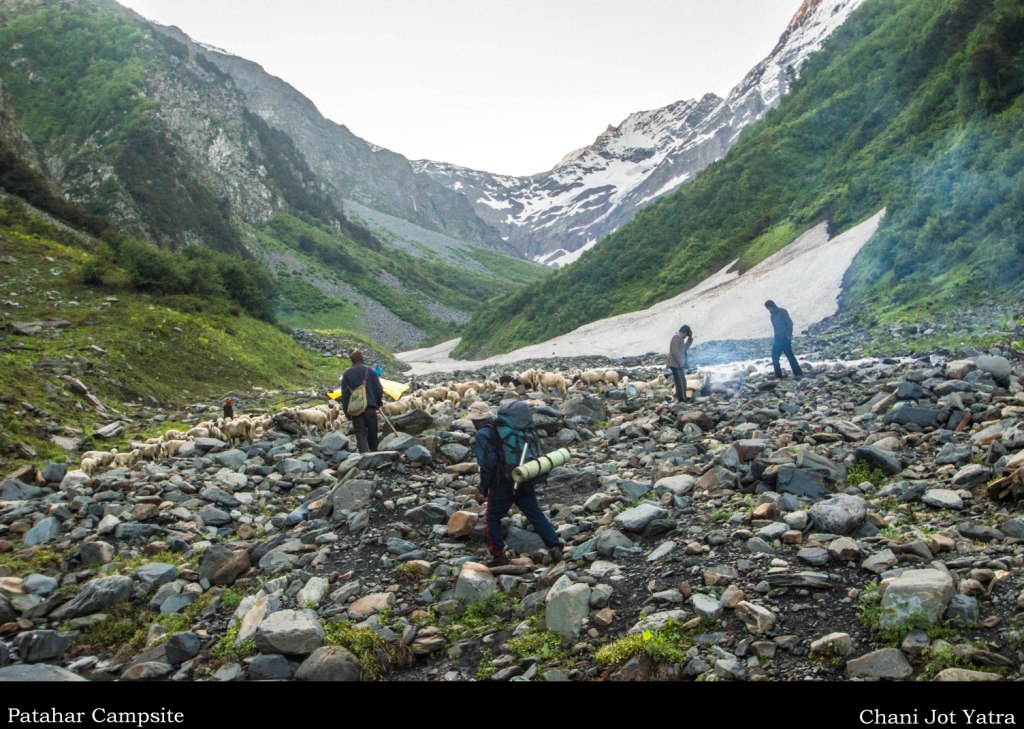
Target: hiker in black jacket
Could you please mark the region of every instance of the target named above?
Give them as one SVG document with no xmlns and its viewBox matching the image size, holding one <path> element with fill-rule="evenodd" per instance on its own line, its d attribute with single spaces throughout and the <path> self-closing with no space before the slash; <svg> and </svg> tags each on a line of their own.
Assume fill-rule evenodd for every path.
<svg viewBox="0 0 1024 729">
<path fill-rule="evenodd" d="M 496 429 L 495 421 L 486 403 L 479 401 L 471 405 L 467 416 L 477 430 L 475 440 L 477 461 L 480 472 L 480 483 L 478 490 L 487 500 L 486 520 L 487 524 L 488 550 L 491 555 L 487 567 L 498 567 L 510 564 L 505 552 L 505 543 L 502 536 L 501 521 L 515 504 L 532 525 L 547 547 L 549 555 L 554 564 L 563 560 L 562 544 L 552 525 L 539 506 L 534 486 L 523 485 L 517 488 L 514 483 L 506 478 L 502 445 Z"/>
<path fill-rule="evenodd" d="M 775 377 L 782 379 L 783 375 L 780 365 L 780 356 L 785 354 L 795 377 L 800 378 L 803 373 L 792 350 L 793 321 L 786 310 L 777 306 L 773 300 L 765 301 L 765 307 L 769 310 L 774 333 L 774 339 L 772 353 L 772 359 Z"/>
<path fill-rule="evenodd" d="M 363 355 L 359 349 L 351 348 L 348 353 L 352 366 L 346 370 L 341 379 L 342 399 L 343 410 L 353 423 L 359 452 L 376 451 L 378 444 L 377 409 L 383 403 L 383 389 L 379 377 L 373 369 L 365 364 Z M 354 416 L 348 414 L 352 391 L 366 382 L 367 407 L 362 414 Z"/>
</svg>

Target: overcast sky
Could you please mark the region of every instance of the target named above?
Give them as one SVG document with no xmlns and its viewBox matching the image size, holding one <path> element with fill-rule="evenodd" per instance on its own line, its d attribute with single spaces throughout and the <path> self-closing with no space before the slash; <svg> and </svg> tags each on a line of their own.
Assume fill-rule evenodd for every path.
<svg viewBox="0 0 1024 729">
<path fill-rule="evenodd" d="M 711 92 L 724 96 L 759 61 L 771 51 L 802 0 L 288 0 L 118 0 L 151 20 L 177 26 L 194 39 L 256 62 L 309 97 L 324 115 L 363 138 L 413 159 L 432 159 L 503 174 L 526 175 L 550 169 L 567 153 L 591 143 L 608 125 L 617 125 L 632 112 L 656 108 Z"/>
</svg>

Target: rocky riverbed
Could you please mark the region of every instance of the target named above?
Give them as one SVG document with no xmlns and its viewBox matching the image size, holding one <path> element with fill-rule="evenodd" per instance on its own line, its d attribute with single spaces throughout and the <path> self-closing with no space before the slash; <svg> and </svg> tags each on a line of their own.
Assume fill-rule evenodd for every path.
<svg viewBox="0 0 1024 729">
<path fill-rule="evenodd" d="M 568 548 L 556 564 L 516 510 L 507 521 L 508 542 L 517 555 L 510 566 L 487 570 L 471 430 L 463 409 L 401 415 L 376 454 L 358 455 L 345 431 L 305 435 L 278 430 L 235 447 L 211 438 L 191 440 L 174 458 L 86 475 L 61 464 L 42 464 L 0 485 L 0 679 L 172 680 L 589 680 L 1020 679 L 1024 673 L 1024 521 L 1016 498 L 1024 489 L 1024 360 L 1011 350 L 969 350 L 817 368 L 801 380 L 773 380 L 758 371 L 716 383 L 692 403 L 673 405 L 667 388 L 648 385 L 655 372 L 632 371 L 631 384 L 558 394 L 526 393 L 547 446 L 571 448 L 572 462 L 554 471 L 538 496 Z"/>
</svg>

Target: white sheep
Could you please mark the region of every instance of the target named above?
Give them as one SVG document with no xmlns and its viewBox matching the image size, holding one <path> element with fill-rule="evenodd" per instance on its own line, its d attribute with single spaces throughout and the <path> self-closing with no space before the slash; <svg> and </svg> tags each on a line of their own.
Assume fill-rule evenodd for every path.
<svg viewBox="0 0 1024 729">
<path fill-rule="evenodd" d="M 98 459 L 89 457 L 83 457 L 80 462 L 80 469 L 88 476 L 92 477 L 94 474 L 102 465 Z"/>
<path fill-rule="evenodd" d="M 567 391 L 565 379 L 558 373 L 549 372 L 539 375 L 539 389 L 546 391 L 552 388 L 556 388 L 564 395 Z"/>
<path fill-rule="evenodd" d="M 247 440 L 252 441 L 252 423 L 246 416 L 240 416 L 224 423 L 221 427 L 223 433 L 231 445 Z"/>
<path fill-rule="evenodd" d="M 315 408 L 308 408 L 296 412 L 295 415 L 299 422 L 304 423 L 308 426 L 312 426 L 318 434 L 323 435 L 327 432 L 328 419 L 327 414 L 320 410 Z"/>
<path fill-rule="evenodd" d="M 161 450 L 161 457 L 166 458 L 175 457 L 183 445 L 184 446 L 189 441 L 185 439 L 173 439 L 164 441 Z"/>
<path fill-rule="evenodd" d="M 161 442 L 155 443 L 146 443 L 139 446 L 138 451 L 140 458 L 150 461 L 153 461 L 159 458 L 161 450 Z"/>
<path fill-rule="evenodd" d="M 120 453 L 115 456 L 112 464 L 114 468 L 129 468 L 137 463 L 139 459 L 140 451 L 136 449 L 126 453 Z"/>
<path fill-rule="evenodd" d="M 83 459 L 93 459 L 101 466 L 105 468 L 111 464 L 117 454 L 116 448 L 109 451 L 88 451 L 83 453 L 81 457 Z"/>
<path fill-rule="evenodd" d="M 394 417 L 403 414 L 408 411 L 410 404 L 407 400 L 403 399 L 401 400 L 384 404 L 379 410 L 385 415 Z"/>
</svg>

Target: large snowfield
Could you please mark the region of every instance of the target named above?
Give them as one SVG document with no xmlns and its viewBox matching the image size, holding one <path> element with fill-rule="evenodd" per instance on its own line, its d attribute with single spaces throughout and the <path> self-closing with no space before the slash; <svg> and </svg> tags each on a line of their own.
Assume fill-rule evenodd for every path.
<svg viewBox="0 0 1024 729">
<path fill-rule="evenodd" d="M 597 355 L 615 358 L 667 351 L 672 334 L 685 323 L 694 329 L 695 342 L 729 339 L 770 338 L 772 331 L 764 300 L 771 299 L 791 313 L 795 334 L 836 313 L 843 277 L 857 254 L 874 234 L 884 215 L 884 210 L 831 240 L 823 222 L 742 275 L 733 270 L 735 262 L 688 290 L 646 309 L 593 322 L 556 338 L 483 360 L 471 361 L 451 359 L 450 353 L 460 340 L 450 340 L 434 347 L 399 353 L 398 358 L 412 366 L 407 375 L 420 375 L 511 363 L 534 358 L 592 356 Z"/>
</svg>

